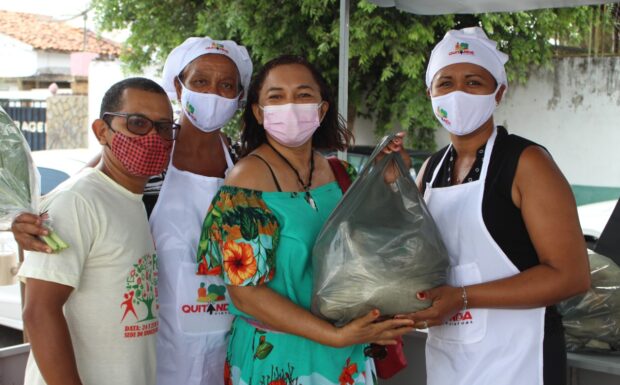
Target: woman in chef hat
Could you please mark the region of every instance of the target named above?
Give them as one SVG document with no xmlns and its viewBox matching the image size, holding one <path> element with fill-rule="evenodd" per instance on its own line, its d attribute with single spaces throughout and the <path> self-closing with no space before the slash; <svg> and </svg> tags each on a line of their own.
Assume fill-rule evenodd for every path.
<svg viewBox="0 0 620 385">
<path fill-rule="evenodd" d="M 450 262 L 447 285 L 417 294 L 420 299 L 432 299 L 433 305 L 428 309 L 407 315 L 419 328 L 429 328 L 426 352 L 428 385 L 451 384 L 504 385 L 565 384 L 566 359 L 561 318 L 553 304 L 589 289 L 589 272 L 586 248 L 578 220 L 575 201 L 568 183 L 547 151 L 538 144 L 512 134 L 494 122 L 493 113 L 508 87 L 504 66 L 509 57 L 497 49 L 497 43 L 489 39 L 480 27 L 449 31 L 432 52 L 426 74 L 426 83 L 433 110 L 439 122 L 449 133 L 451 144 L 429 157 L 418 177 L 418 183 L 449 252 Z"/>
</svg>

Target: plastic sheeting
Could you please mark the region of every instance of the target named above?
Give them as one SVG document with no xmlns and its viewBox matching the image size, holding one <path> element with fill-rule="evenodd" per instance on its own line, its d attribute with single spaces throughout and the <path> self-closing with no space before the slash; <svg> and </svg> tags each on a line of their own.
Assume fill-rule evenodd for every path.
<svg viewBox="0 0 620 385">
<path fill-rule="evenodd" d="M 565 333 L 567 350 L 574 352 L 596 351 L 616 354 L 620 354 L 620 268 L 611 259 L 590 251 L 589 255 L 591 275 L 591 289 L 583 295 L 576 296 L 562 302 L 558 306 L 558 310 L 562 314 Z"/>
<path fill-rule="evenodd" d="M 386 154 L 378 163 L 374 161 L 378 153 L 394 137 L 386 137 L 373 153 L 367 164 L 328 219 L 318 237 L 313 250 L 314 280 L 312 310 L 315 314 L 341 325 L 361 316 L 376 308 L 385 316 L 414 312 L 430 306 L 430 301 L 421 301 L 416 298 L 416 293 L 445 283 L 448 264 L 447 252 L 428 210 L 399 153 Z M 396 167 L 398 178 L 389 184 L 384 175 L 390 167 Z"/>
</svg>

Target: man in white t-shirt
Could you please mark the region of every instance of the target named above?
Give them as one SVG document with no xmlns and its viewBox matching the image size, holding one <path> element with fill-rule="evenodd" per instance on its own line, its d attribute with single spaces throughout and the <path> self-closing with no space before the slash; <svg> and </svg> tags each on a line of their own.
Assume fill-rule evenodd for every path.
<svg viewBox="0 0 620 385">
<path fill-rule="evenodd" d="M 122 384 L 151 385 L 156 383 L 156 333 L 159 327 L 158 314 L 158 279 L 157 258 L 142 199 L 144 186 L 150 176 L 160 173 L 168 165 L 172 141 L 177 128 L 167 96 L 163 89 L 151 80 L 131 77 L 115 84 L 106 93 L 103 99 L 100 118 L 93 122 L 92 129 L 102 146 L 102 159 L 97 168 L 87 168 L 58 187 L 45 198 L 42 207 L 53 221 L 53 229 L 70 247 L 55 254 L 32 252 L 27 254 L 18 275 L 27 282 L 23 317 L 32 349 L 26 369 L 26 385 Z"/>
</svg>

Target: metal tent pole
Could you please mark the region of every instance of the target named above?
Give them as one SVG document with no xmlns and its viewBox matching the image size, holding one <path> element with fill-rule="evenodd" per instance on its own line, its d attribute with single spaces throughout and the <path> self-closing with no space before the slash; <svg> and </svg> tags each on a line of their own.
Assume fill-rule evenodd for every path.
<svg viewBox="0 0 620 385">
<path fill-rule="evenodd" d="M 338 93 L 338 111 L 348 125 L 348 72 L 349 50 L 349 24 L 350 0 L 340 0 L 340 6 L 339 55 L 339 70 Z M 341 159 L 346 160 L 346 152 L 339 151 L 337 156 Z"/>
</svg>

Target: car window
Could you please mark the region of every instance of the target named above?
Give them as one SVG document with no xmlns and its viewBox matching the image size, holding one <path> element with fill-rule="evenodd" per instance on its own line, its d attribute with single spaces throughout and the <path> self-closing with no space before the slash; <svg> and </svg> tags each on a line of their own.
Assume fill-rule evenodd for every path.
<svg viewBox="0 0 620 385">
<path fill-rule="evenodd" d="M 49 168 L 43 167 L 38 167 L 38 170 L 41 176 L 41 195 L 45 195 L 52 190 L 61 183 L 69 178 L 68 174 L 61 171 Z"/>
<path fill-rule="evenodd" d="M 348 152 L 347 155 L 347 160 L 349 164 L 350 164 L 359 172 L 366 161 L 368 157 L 369 156 L 363 155 L 355 154 Z"/>
</svg>

